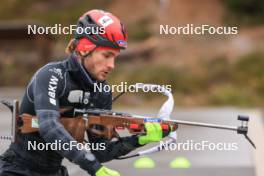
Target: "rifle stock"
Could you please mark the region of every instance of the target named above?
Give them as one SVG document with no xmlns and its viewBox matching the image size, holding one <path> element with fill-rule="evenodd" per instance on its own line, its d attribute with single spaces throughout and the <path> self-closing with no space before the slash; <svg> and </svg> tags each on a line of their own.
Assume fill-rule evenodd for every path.
<svg viewBox="0 0 264 176">
<path fill-rule="evenodd" d="M 104 137 L 110 140 L 119 136 L 115 129 L 127 129 L 130 134 L 145 134 L 145 129 L 144 127 L 145 119 L 141 118 L 121 116 L 119 115 L 99 114 L 101 115 L 89 115 L 89 117 L 81 116 L 76 117 L 72 118 L 61 117 L 60 122 L 64 127 L 72 136 L 74 138 L 79 142 L 84 142 L 84 135 L 85 131 L 88 131 L 99 136 Z M 38 121 L 36 116 L 32 116 L 28 114 L 22 114 L 21 117 L 24 125 L 20 127 L 21 133 L 29 133 L 38 132 L 38 125 L 36 125 L 37 120 Z M 168 121 L 162 121 L 161 124 L 164 132 L 175 131 L 178 127 L 176 123 Z"/>
<path fill-rule="evenodd" d="M 60 118 L 60 122 L 64 127 L 71 135 L 77 142 L 83 142 L 84 140 L 84 134 L 86 130 L 86 120 L 79 116 L 78 117 L 72 118 Z M 24 134 L 38 132 L 39 130 L 38 122 L 38 118 L 29 114 L 23 114 L 20 116 L 23 122 L 23 125 L 19 128 L 21 133 Z"/>
</svg>

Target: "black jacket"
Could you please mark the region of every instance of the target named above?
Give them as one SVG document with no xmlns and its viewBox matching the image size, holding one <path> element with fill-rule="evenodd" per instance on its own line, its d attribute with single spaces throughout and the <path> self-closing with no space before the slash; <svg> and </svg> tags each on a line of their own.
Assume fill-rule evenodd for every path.
<svg viewBox="0 0 264 176">
<path fill-rule="evenodd" d="M 30 142 L 35 141 L 38 143 L 50 143 L 61 140 L 61 143 L 70 143 L 70 141 L 75 141 L 71 135 L 65 130 L 58 120 L 60 116 L 59 109 L 64 107 L 87 108 L 111 109 L 112 105 L 112 96 L 111 92 L 95 92 L 93 84 L 98 83 L 90 77 L 88 73 L 85 72 L 74 56 L 72 56 L 62 61 L 50 63 L 41 68 L 35 73 L 27 87 L 20 109 L 20 114 L 24 113 L 28 113 L 32 115 L 37 115 L 39 119 L 39 132 L 27 134 L 19 134 L 16 143 L 13 143 L 10 148 L 16 153 L 19 162 L 25 164 L 25 166 L 33 170 L 40 171 L 54 172 L 59 168 L 64 157 L 75 163 L 92 175 L 101 167 L 101 162 L 105 162 L 126 154 L 140 146 L 137 141 L 137 136 L 121 138 L 117 141 L 110 141 L 94 136 L 89 136 L 89 143 L 105 143 L 106 149 L 102 150 L 91 151 L 79 150 L 75 147 L 68 151 L 64 150 L 27 150 L 29 140 Z M 63 114 L 65 116 L 74 118 L 74 113 L 73 110 Z"/>
</svg>

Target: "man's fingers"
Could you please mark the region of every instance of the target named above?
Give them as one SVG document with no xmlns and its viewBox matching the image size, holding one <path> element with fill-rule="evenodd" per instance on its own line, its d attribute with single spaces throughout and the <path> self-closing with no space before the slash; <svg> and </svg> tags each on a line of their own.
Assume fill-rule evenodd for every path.
<svg viewBox="0 0 264 176">
<path fill-rule="evenodd" d="M 160 124 L 158 123 L 153 123 L 153 126 L 155 130 L 155 139 L 156 141 L 160 141 L 162 138 L 162 129 Z"/>
<path fill-rule="evenodd" d="M 144 124 L 146 125 L 145 126 L 147 135 L 151 135 L 154 131 L 155 130 L 153 124 L 153 123 L 148 122 Z"/>
<path fill-rule="evenodd" d="M 120 176 L 120 174 L 116 171 L 106 168 L 106 173 L 110 176 Z"/>
</svg>

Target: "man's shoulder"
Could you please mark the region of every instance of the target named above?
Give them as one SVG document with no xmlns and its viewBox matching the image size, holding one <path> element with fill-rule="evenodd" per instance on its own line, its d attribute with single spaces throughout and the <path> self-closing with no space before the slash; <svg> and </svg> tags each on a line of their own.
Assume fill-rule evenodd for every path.
<svg viewBox="0 0 264 176">
<path fill-rule="evenodd" d="M 62 79 L 63 79 L 64 75 L 64 74 L 66 70 L 63 63 L 66 61 L 63 60 L 61 61 L 57 61 L 51 62 L 45 65 L 38 70 L 35 75 L 37 76 L 40 75 L 48 75 L 53 74 L 57 76 Z"/>
</svg>

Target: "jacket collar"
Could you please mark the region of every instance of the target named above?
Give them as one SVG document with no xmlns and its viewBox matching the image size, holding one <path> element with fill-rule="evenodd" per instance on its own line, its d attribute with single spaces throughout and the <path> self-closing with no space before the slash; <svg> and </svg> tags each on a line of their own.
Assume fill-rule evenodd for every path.
<svg viewBox="0 0 264 176">
<path fill-rule="evenodd" d="M 77 82 L 86 87 L 94 87 L 94 84 L 101 83 L 105 83 L 105 81 L 101 82 L 92 78 L 88 72 L 83 68 L 81 68 L 82 66 L 77 62 L 76 57 L 78 57 L 74 54 L 72 54 L 65 60 L 64 65 L 65 67 L 70 73 Z"/>
</svg>

